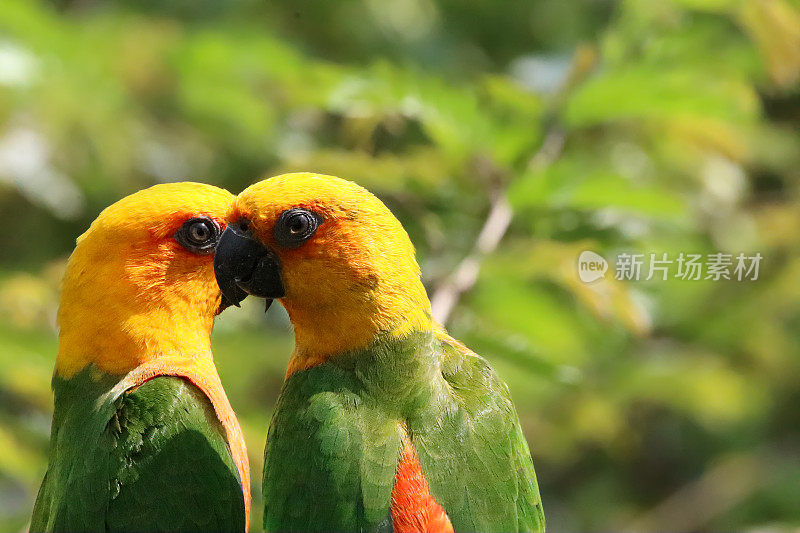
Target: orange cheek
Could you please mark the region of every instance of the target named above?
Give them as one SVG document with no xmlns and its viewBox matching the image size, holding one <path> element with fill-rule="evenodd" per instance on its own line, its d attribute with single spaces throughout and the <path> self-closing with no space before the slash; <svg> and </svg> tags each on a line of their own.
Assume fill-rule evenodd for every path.
<svg viewBox="0 0 800 533">
<path fill-rule="evenodd" d="M 219 294 L 219 289 L 215 278 L 213 266 L 213 254 L 199 255 L 186 250 L 171 238 L 164 238 L 155 248 L 143 248 L 135 259 L 127 261 L 132 279 L 141 286 L 147 286 L 149 290 L 164 289 L 152 295 L 169 300 L 173 298 L 188 298 L 194 302 L 217 298 Z"/>
<path fill-rule="evenodd" d="M 329 265 L 325 261 L 314 258 L 304 254 L 285 254 L 281 259 L 282 278 L 287 298 L 299 302 L 326 301 L 329 296 L 335 292 L 333 280 L 331 278 Z"/>
</svg>

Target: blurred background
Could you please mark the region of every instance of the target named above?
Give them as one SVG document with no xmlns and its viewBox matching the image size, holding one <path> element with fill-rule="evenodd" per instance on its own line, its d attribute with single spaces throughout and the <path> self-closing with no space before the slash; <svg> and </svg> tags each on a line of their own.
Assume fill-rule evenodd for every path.
<svg viewBox="0 0 800 533">
<path fill-rule="evenodd" d="M 0 244 L 0 531 L 24 528 L 45 468 L 52 399 L 49 384 L 57 345 L 55 319 L 59 278 L 76 238 L 106 204 L 156 182 L 189 179 L 216 184 L 236 192 L 263 176 L 308 169 L 354 179 L 380 196 L 405 224 L 419 252 L 426 285 L 452 333 L 488 359 L 510 385 L 535 461 L 550 531 L 789 531 L 800 527 L 800 282 L 800 0 L 277 0 L 3 0 L 0 4 L 0 209 L 5 227 Z M 228 311 L 219 319 L 212 341 L 223 381 L 245 430 L 254 471 L 254 531 L 260 528 L 260 474 L 264 436 L 294 341 L 280 305 L 265 315 L 255 301 L 244 312 Z M 612 258 L 619 253 L 762 253 L 758 281 L 618 281 L 580 282 L 576 259 L 584 249 Z"/>
</svg>

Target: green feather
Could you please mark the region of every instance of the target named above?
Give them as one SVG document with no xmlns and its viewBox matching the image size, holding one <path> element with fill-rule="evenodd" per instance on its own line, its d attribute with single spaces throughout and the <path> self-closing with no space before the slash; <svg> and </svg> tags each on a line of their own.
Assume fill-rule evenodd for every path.
<svg viewBox="0 0 800 533">
<path fill-rule="evenodd" d="M 112 390 L 118 379 L 88 368 L 69 380 L 54 377 L 53 386 L 56 398 L 48 469 L 34 508 L 30 531 L 244 531 L 244 501 L 238 472 L 228 449 L 225 434 L 208 399 L 190 383 L 178 377 L 160 377 L 149 381 L 132 391 L 120 393 Z"/>
<path fill-rule="evenodd" d="M 444 507 L 456 531 L 544 531 L 544 519 L 531 457 L 507 388 L 482 357 L 466 354 L 428 334 L 415 333 L 401 340 L 381 338 L 367 349 L 334 357 L 322 365 L 294 373 L 285 383 L 269 432 L 265 454 L 263 487 L 265 503 L 264 523 L 266 531 L 374 531 L 389 528 L 390 496 L 403 439 L 403 427 L 407 429 L 434 498 Z"/>
</svg>

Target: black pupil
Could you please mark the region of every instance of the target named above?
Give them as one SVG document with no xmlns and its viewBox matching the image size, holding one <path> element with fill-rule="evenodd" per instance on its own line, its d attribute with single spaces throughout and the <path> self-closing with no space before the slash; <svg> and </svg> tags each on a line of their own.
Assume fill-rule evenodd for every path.
<svg viewBox="0 0 800 533">
<path fill-rule="evenodd" d="M 289 228 L 291 233 L 303 233 L 308 227 L 309 223 L 305 215 L 300 214 L 293 217 L 289 222 Z"/>
<path fill-rule="evenodd" d="M 322 221 L 321 217 L 303 208 L 295 208 L 282 212 L 273 229 L 273 235 L 279 245 L 291 248 L 298 248 L 313 236 L 318 226 Z"/>
<path fill-rule="evenodd" d="M 209 227 L 203 222 L 198 222 L 189 227 L 189 232 L 191 239 L 199 243 L 202 243 L 208 240 L 211 236 L 211 231 Z"/>
</svg>

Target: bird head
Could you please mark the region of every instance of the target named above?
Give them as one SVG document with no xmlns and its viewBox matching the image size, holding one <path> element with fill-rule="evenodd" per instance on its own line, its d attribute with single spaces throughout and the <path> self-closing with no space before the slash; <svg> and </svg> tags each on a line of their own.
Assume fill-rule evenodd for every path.
<svg viewBox="0 0 800 533">
<path fill-rule="evenodd" d="M 229 226 L 222 235 L 215 260 L 217 280 L 225 297 L 235 304 L 250 295 L 279 300 L 286 309 L 294 326 L 296 339 L 295 357 L 309 363 L 342 352 L 366 347 L 378 334 L 402 335 L 413 330 L 430 329 L 430 304 L 420 279 L 420 271 L 410 239 L 400 223 L 380 200 L 364 188 L 352 182 L 335 177 L 309 173 L 296 173 L 278 176 L 254 184 L 239 195 L 228 219 Z"/>
<path fill-rule="evenodd" d="M 210 354 L 210 335 L 215 315 L 225 307 L 214 277 L 213 253 L 222 232 L 234 198 L 229 192 L 213 186 L 187 182 L 156 185 L 122 199 L 103 210 L 87 231 L 78 238 L 76 247 L 69 260 L 62 284 L 62 294 L 58 317 L 60 329 L 59 352 L 56 365 L 56 374 L 67 378 L 92 362 L 108 374 L 123 374 L 150 358 L 166 355 Z"/>
</svg>

